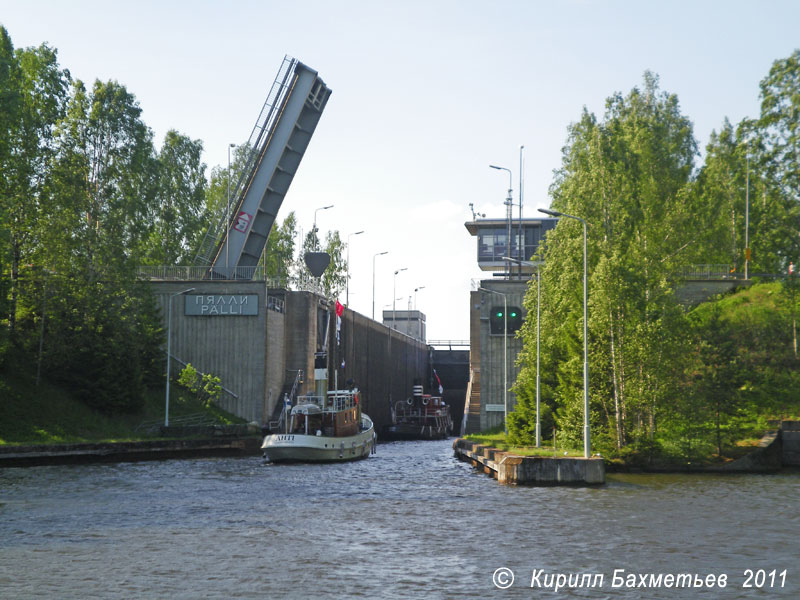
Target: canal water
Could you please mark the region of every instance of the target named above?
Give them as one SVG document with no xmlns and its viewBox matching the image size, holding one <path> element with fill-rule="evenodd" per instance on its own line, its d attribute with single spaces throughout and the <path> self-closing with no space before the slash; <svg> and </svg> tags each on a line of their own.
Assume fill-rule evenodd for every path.
<svg viewBox="0 0 800 600">
<path fill-rule="evenodd" d="M 0 469 L 0 598 L 606 598 L 800 598 L 800 474 L 756 475 L 609 475 L 607 485 L 594 488 L 560 488 L 506 487 L 453 458 L 451 442 L 401 442 L 379 445 L 377 455 L 356 463 L 325 465 L 264 465 L 260 457 Z M 674 577 L 688 574 L 696 587 L 676 586 Z"/>
</svg>

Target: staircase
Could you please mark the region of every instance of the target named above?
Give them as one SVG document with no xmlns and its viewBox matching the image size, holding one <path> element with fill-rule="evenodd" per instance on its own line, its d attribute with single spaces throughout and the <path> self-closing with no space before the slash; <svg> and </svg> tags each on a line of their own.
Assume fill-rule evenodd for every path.
<svg viewBox="0 0 800 600">
<path fill-rule="evenodd" d="M 269 422 L 269 430 L 275 432 L 283 430 L 285 426 L 285 421 L 287 417 L 286 409 L 286 399 L 288 398 L 290 406 L 294 404 L 295 399 L 303 382 L 303 370 L 289 371 L 286 373 L 294 373 L 294 378 L 290 384 L 288 378 L 284 386 L 279 399 L 274 408 L 271 420 Z"/>
<path fill-rule="evenodd" d="M 466 435 L 472 433 L 478 433 L 481 429 L 480 425 L 481 403 L 480 368 L 472 368 L 470 371 L 470 378 L 466 394 L 466 403 L 462 428 L 461 435 Z"/>
</svg>

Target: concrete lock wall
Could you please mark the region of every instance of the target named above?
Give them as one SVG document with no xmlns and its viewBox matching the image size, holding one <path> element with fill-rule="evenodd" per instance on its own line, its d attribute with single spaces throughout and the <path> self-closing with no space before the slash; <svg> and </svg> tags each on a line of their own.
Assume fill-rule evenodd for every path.
<svg viewBox="0 0 800 600">
<path fill-rule="evenodd" d="M 161 310 L 165 332 L 167 327 L 167 306 L 170 295 L 194 287 L 189 297 L 202 296 L 214 302 L 228 300 L 214 312 L 207 307 L 202 315 L 186 314 L 184 296 L 172 296 L 171 346 L 173 379 L 177 378 L 185 363 L 191 363 L 198 371 L 220 377 L 222 386 L 232 393 L 222 393 L 218 405 L 234 415 L 262 424 L 270 420 L 284 393 L 289 390 L 298 369 L 305 374 L 299 394 L 314 393 L 314 356 L 324 337 L 325 311 L 333 311 L 329 301 L 313 293 L 271 289 L 267 292 L 263 282 L 182 281 L 178 282 L 151 282 Z M 338 345 L 336 339 L 336 317 L 332 312 L 330 334 L 331 354 L 330 389 L 337 378 L 340 388 L 350 379 L 361 389 L 365 409 L 379 429 L 391 421 L 390 402 L 409 397 L 415 378 L 425 380 L 430 371 L 428 346 L 421 342 L 348 309 L 343 313 Z M 231 297 L 256 296 L 258 305 L 257 314 L 241 315 L 230 307 Z"/>
<path fill-rule="evenodd" d="M 340 366 L 339 375 L 340 386 L 350 378 L 363 393 L 363 409 L 373 419 L 378 429 L 391 423 L 391 404 L 410 396 L 415 379 L 422 379 L 427 388 L 427 376 L 429 372 L 429 356 L 427 344 L 385 326 L 351 310 L 345 310 L 342 319 L 341 341 L 336 350 L 336 364 Z M 345 366 L 341 369 L 342 360 Z"/>
<path fill-rule="evenodd" d="M 265 391 L 265 374 L 268 355 L 267 348 L 267 325 L 268 313 L 274 313 L 276 320 L 283 320 L 283 315 L 266 309 L 266 290 L 263 282 L 198 281 L 194 282 L 154 282 L 152 286 L 163 316 L 166 334 L 169 296 L 193 287 L 192 293 L 172 297 L 171 339 L 172 375 L 177 378 L 185 363 L 189 363 L 199 371 L 219 377 L 223 387 L 232 392 L 222 394 L 218 404 L 225 410 L 250 421 L 261 421 Z M 228 304 L 219 304 L 215 313 L 210 309 L 203 315 L 186 314 L 185 304 L 187 295 L 191 301 L 197 296 L 212 297 L 214 302 L 227 300 Z M 257 300 L 257 315 L 230 314 L 236 310 L 230 299 L 237 299 L 242 296 L 255 296 Z"/>
</svg>

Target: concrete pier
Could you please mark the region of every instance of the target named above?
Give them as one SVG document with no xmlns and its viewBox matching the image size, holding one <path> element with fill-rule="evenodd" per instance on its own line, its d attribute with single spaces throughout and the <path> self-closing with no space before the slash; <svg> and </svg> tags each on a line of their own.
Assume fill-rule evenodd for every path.
<svg viewBox="0 0 800 600">
<path fill-rule="evenodd" d="M 260 454 L 261 436 L 233 437 L 226 439 L 200 439 L 160 440 L 133 442 L 67 444 L 56 444 L 29 446 L 8 446 L 0 447 L 0 468 L 9 467 L 24 467 L 46 465 L 79 464 L 102 462 L 135 462 L 139 461 L 209 457 L 244 456 L 255 456 Z"/>
<path fill-rule="evenodd" d="M 471 463 L 504 484 L 539 485 L 600 485 L 605 483 L 605 464 L 602 458 L 523 456 L 505 452 L 459 438 L 454 442 L 453 446 L 456 457 Z"/>
</svg>

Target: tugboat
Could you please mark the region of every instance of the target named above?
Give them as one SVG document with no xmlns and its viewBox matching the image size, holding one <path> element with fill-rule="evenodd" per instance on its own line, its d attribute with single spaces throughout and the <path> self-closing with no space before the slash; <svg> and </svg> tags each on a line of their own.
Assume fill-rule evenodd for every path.
<svg viewBox="0 0 800 600">
<path fill-rule="evenodd" d="M 423 440 L 446 439 L 449 435 L 453 425 L 450 410 L 441 397 L 423 394 L 423 385 L 413 385 L 413 397 L 399 401 L 392 407 L 392 424 L 386 427 L 384 431 L 384 438 L 391 440 Z"/>
<path fill-rule="evenodd" d="M 265 461 L 273 462 L 334 462 L 355 460 L 367 457 L 375 451 L 376 435 L 373 422 L 362 410 L 361 393 L 350 381 L 347 385 L 348 389 L 328 391 L 328 359 L 327 344 L 331 313 L 328 313 L 324 349 L 316 354 L 314 374 L 315 384 L 315 394 L 298 396 L 294 404 L 288 395 L 285 399 L 277 432 L 266 433 L 261 447 Z M 338 372 L 334 370 L 334 387 L 338 387 Z M 337 317 L 341 316 L 340 305 L 337 300 Z"/>
<path fill-rule="evenodd" d="M 298 396 L 296 404 L 284 407 L 285 432 L 267 434 L 261 446 L 265 460 L 272 462 L 331 462 L 355 460 L 368 457 L 375 447 L 376 436 L 372 420 L 361 411 L 360 393 L 357 389 L 331 391 L 321 395 Z"/>
</svg>

